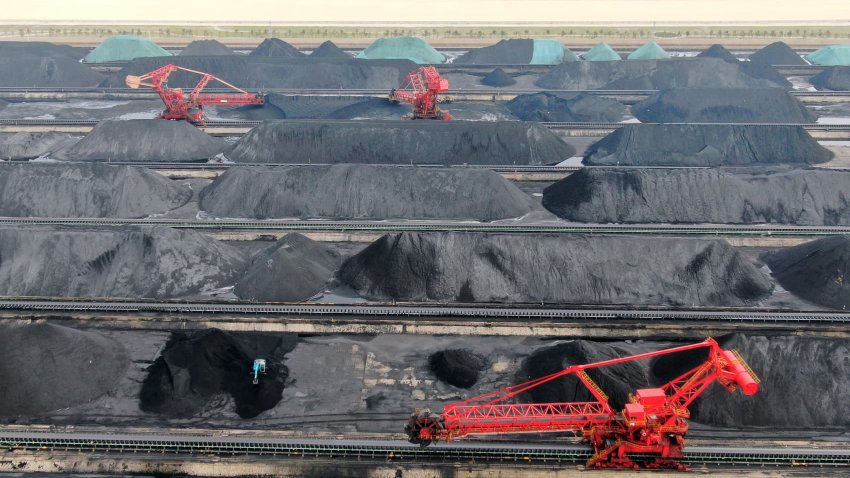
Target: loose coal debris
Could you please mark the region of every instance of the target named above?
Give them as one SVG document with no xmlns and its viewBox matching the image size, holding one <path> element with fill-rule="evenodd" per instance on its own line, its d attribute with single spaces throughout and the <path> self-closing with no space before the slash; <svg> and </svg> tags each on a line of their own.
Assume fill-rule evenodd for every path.
<svg viewBox="0 0 850 478">
<path fill-rule="evenodd" d="M 778 88 L 680 88 L 660 92 L 645 100 L 632 106 L 632 113 L 643 123 L 772 123 L 799 124 L 814 123 L 817 119 L 817 115 L 803 105 L 786 91 Z"/>
<path fill-rule="evenodd" d="M 205 161 L 214 157 L 227 147 L 225 143 L 208 135 L 189 123 L 182 121 L 171 121 L 155 119 L 143 119 L 139 120 L 112 120 L 99 122 L 92 131 L 76 144 L 53 155 L 57 159 L 77 161 L 123 161 L 146 162 L 184 162 Z"/>
<path fill-rule="evenodd" d="M 543 205 L 558 216 L 571 221 L 594 223 L 694 223 L 739 224 L 768 223 L 829 226 L 850 224 L 850 206 L 846 199 L 847 185 L 850 180 L 850 172 L 825 170 L 734 168 L 702 169 L 589 169 L 585 168 L 546 188 L 543 194 Z"/>
<path fill-rule="evenodd" d="M 187 203 L 193 197 L 190 189 L 145 168 L 99 164 L 32 163 L 28 164 L 6 164 L 0 170 L 0 216 L 13 217 L 82 217 L 140 218 L 156 214 L 163 214 Z"/>
<path fill-rule="evenodd" d="M 487 357 L 462 349 L 448 349 L 435 352 L 429 356 L 429 365 L 430 369 L 437 377 L 440 380 L 456 387 L 468 389 L 477 383 L 480 374 L 488 365 Z"/>
<path fill-rule="evenodd" d="M 800 297 L 819 305 L 844 310 L 850 309 L 850 238 L 843 236 L 833 236 L 764 254 L 763 259 L 768 265 L 777 281 L 784 288 Z"/>
<path fill-rule="evenodd" d="M 174 332 L 161 354 L 149 368 L 140 393 L 140 407 L 143 411 L 172 417 L 185 418 L 195 416 L 202 412 L 210 400 L 220 394 L 229 394 L 234 400 L 236 413 L 242 418 L 252 418 L 274 407 L 280 400 L 289 372 L 283 363 L 284 355 L 294 349 L 297 342 L 297 336 L 289 334 L 268 334 L 230 333 L 216 329 L 208 329 L 189 333 Z M 260 376 L 258 384 L 254 385 L 251 372 L 254 359 L 266 359 L 267 364 L 266 373 Z"/>
<path fill-rule="evenodd" d="M 514 116 L 524 121 L 555 122 L 609 122 L 613 123 L 622 121 L 627 111 L 626 107 L 616 100 L 586 93 L 571 94 L 542 92 L 540 93 L 520 95 L 505 104 Z"/>
<path fill-rule="evenodd" d="M 403 233 L 384 236 L 344 263 L 338 274 L 340 280 L 366 298 L 380 300 L 525 303 L 640 304 L 704 306 L 750 304 L 766 296 L 772 289 L 772 280 L 749 259 L 724 241 L 698 239 L 541 235 L 528 236 L 512 234 L 487 235 L 464 233 Z"/>
<path fill-rule="evenodd" d="M 785 164 L 805 165 L 826 162 L 833 158 L 832 152 L 820 145 L 803 127 L 774 125 L 693 125 L 671 124 L 630 124 L 622 127 L 590 146 L 584 155 L 584 164 L 596 166 L 686 166 L 690 167 Z"/>
<path fill-rule="evenodd" d="M 307 300 L 324 290 L 325 284 L 330 280 L 342 261 L 341 256 L 334 249 L 296 233 L 289 233 L 271 246 L 261 251 L 253 258 L 251 264 L 237 281 L 234 292 L 240 299 L 262 302 L 291 302 Z"/>
<path fill-rule="evenodd" d="M 240 139 L 226 155 L 236 163 L 256 163 L 333 164 L 337 163 L 392 164 L 490 165 L 505 164 L 540 165 L 556 164 L 574 155 L 575 149 L 560 139 L 550 130 L 539 124 L 510 121 L 506 122 L 440 121 L 288 121 L 269 121 L 254 128 Z"/>
<path fill-rule="evenodd" d="M 7 417 L 26 415 L 31 416 L 87 403 L 113 390 L 124 375 L 130 363 L 127 353 L 121 344 L 96 332 L 79 330 L 43 323 L 23 325 L 0 325 L 0 388 L 0 416 Z"/>
<path fill-rule="evenodd" d="M 542 210 L 535 200 L 500 175 L 490 170 L 453 168 L 422 168 L 398 166 L 379 166 L 356 164 L 341 164 L 332 166 L 253 167 L 232 167 L 200 192 L 200 209 L 218 217 L 266 219 L 279 218 L 394 219 L 474 219 L 484 221 L 521 217 L 531 212 Z"/>
</svg>

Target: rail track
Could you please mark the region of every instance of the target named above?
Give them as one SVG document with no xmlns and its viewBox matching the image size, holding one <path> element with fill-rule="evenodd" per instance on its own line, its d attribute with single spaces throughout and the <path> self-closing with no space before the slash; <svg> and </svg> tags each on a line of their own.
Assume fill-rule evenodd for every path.
<svg viewBox="0 0 850 478">
<path fill-rule="evenodd" d="M 583 446 L 516 443 L 461 442 L 424 448 L 401 441 L 309 439 L 175 435 L 106 434 L 92 433 L 0 432 L 0 447 L 9 451 L 98 453 L 103 454 L 129 454 L 146 453 L 227 456 L 266 456 L 304 460 L 348 460 L 405 463 L 463 463 L 467 462 L 508 464 L 514 462 L 530 465 L 551 465 L 583 463 L 592 455 L 591 449 Z M 784 467 L 799 466 L 850 467 L 850 450 L 833 448 L 727 447 L 700 447 L 686 448 L 684 462 L 694 465 L 751 465 Z"/>
<path fill-rule="evenodd" d="M 152 218 L 138 219 L 91 218 L 30 218 L 0 217 L 0 226 L 58 226 L 81 227 L 150 226 L 166 226 L 176 228 L 215 231 L 264 231 L 396 233 L 401 232 L 458 232 L 536 234 L 589 234 L 654 236 L 658 235 L 687 236 L 789 237 L 843 235 L 850 234 L 850 226 L 799 226 L 766 224 L 750 225 L 665 225 L 596 224 L 550 223 L 496 222 L 492 223 L 453 221 L 357 221 L 293 220 L 237 220 L 227 219 L 217 220 Z"/>
<path fill-rule="evenodd" d="M 65 299 L 11 298 L 0 298 L 0 312 L 107 313 L 141 314 L 148 313 L 244 316 L 297 317 L 367 317 L 388 321 L 396 321 L 400 318 L 422 318 L 456 320 L 480 319 L 487 320 L 535 319 L 553 321 L 572 321 L 599 322 L 610 321 L 671 322 L 715 322 L 749 324 L 843 325 L 850 323 L 850 312 L 828 311 L 814 311 L 804 312 L 781 310 L 725 309 L 685 309 L 594 307 L 566 307 L 535 305 L 478 304 L 474 305 L 417 303 L 387 304 L 264 303 L 163 301 L 132 301 L 85 299 Z"/>
</svg>

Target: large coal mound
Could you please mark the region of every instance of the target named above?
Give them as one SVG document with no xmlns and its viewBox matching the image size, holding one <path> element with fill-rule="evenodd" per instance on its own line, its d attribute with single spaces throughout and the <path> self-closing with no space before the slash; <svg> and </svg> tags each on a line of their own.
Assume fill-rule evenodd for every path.
<svg viewBox="0 0 850 478">
<path fill-rule="evenodd" d="M 717 58 L 696 58 L 688 59 L 614 61 L 598 61 L 570 62 L 556 66 L 536 81 L 537 86 L 547 89 L 578 90 L 604 89 L 609 90 L 663 90 L 673 88 L 765 88 L 782 86 L 769 80 L 756 78 L 748 74 L 737 64 L 733 64 Z"/>
<path fill-rule="evenodd" d="M 797 124 L 814 123 L 818 117 L 786 91 L 776 88 L 694 88 L 692 89 L 674 89 L 660 92 L 632 107 L 633 114 L 642 122 L 649 123 L 773 123 Z"/>
<path fill-rule="evenodd" d="M 517 80 L 506 74 L 502 68 L 497 68 L 485 76 L 481 79 L 481 83 L 487 86 L 498 87 L 503 87 L 515 85 Z"/>
<path fill-rule="evenodd" d="M 245 266 L 245 259 L 240 251 L 196 232 L 162 227 L 114 228 L 85 230 L 41 227 L 23 228 L 0 227 L 0 295 L 9 296 L 141 298 L 160 299 L 183 297 L 217 289 L 233 284 Z"/>
<path fill-rule="evenodd" d="M 520 122 L 368 121 L 271 121 L 258 126 L 242 137 L 227 154 L 228 158 L 238 163 L 328 164 L 341 163 L 384 164 L 501 165 L 507 164 L 530 165 L 544 165 L 558 163 L 574 155 L 575 150 L 542 125 Z"/>
<path fill-rule="evenodd" d="M 505 104 L 512 114 L 521 120 L 526 121 L 553 122 L 606 122 L 613 123 L 622 121 L 627 111 L 626 107 L 618 101 L 612 99 L 584 93 L 574 94 L 557 94 L 545 92 L 541 93 L 520 95 Z"/>
<path fill-rule="evenodd" d="M 25 415 L 31 416 L 90 402 L 114 389 L 130 364 L 130 360 L 121 344 L 94 332 L 82 331 L 54 325 L 41 323 L 26 325 L 0 325 L 0 386 L 0 416 L 9 417 Z"/>
<path fill-rule="evenodd" d="M 249 54 L 250 56 L 263 57 L 294 58 L 299 58 L 306 55 L 290 44 L 278 38 L 266 38 L 253 50 Z"/>
<path fill-rule="evenodd" d="M 810 78 L 809 82 L 818 89 L 824 89 L 838 91 L 850 91 L 850 66 L 837 66 L 826 69 Z"/>
<path fill-rule="evenodd" d="M 0 177 L 0 216 L 13 217 L 84 217 L 138 218 L 165 213 L 187 203 L 193 197 L 190 189 L 147 169 L 125 166 L 114 166 L 92 163 L 88 164 L 33 163 L 6 165 L 2 166 Z"/>
<path fill-rule="evenodd" d="M 833 236 L 776 251 L 764 255 L 763 260 L 767 263 L 776 279 L 784 288 L 805 299 L 823 306 L 844 310 L 850 309 L 850 238 L 843 236 Z"/>
<path fill-rule="evenodd" d="M 701 52 L 697 56 L 697 58 L 717 58 L 730 63 L 737 64 L 740 62 L 735 55 L 723 46 L 719 44 L 713 44 L 707 49 Z"/>
<path fill-rule="evenodd" d="M 834 154 L 814 140 L 804 128 L 799 126 L 729 125 L 630 124 L 620 128 L 589 147 L 585 154 L 584 164 L 596 166 L 612 165 L 637 166 L 687 166 L 691 167 L 786 164 L 810 164 L 828 162 Z"/>
<path fill-rule="evenodd" d="M 693 421 L 718 426 L 737 427 L 805 428 L 809 429 L 818 427 L 845 428 L 850 424 L 850 401 L 846 400 L 850 384 L 850 375 L 845 372 L 850 357 L 850 343 L 845 340 L 783 336 L 778 337 L 750 336 L 735 334 L 720 340 L 724 349 L 737 349 L 761 380 L 760 389 L 755 395 L 747 397 L 738 392 L 731 394 L 721 386 L 715 385 L 702 394 L 691 408 Z M 655 383 L 664 383 L 675 377 L 678 367 L 671 366 L 672 356 L 665 361 L 657 360 L 652 367 Z M 700 357 L 692 357 L 690 362 L 695 364 Z M 676 362 L 684 359 L 677 357 Z"/>
<path fill-rule="evenodd" d="M 350 55 L 340 48 L 334 43 L 329 40 L 324 42 L 310 54 L 310 58 L 337 58 L 350 59 L 352 55 Z"/>
<path fill-rule="evenodd" d="M 531 62 L 533 56 L 534 46 L 534 40 L 530 39 L 508 39 L 506 40 L 501 40 L 496 44 L 485 47 L 470 50 L 466 53 L 456 58 L 452 63 L 459 64 L 507 65 L 514 64 L 527 64 Z"/>
<path fill-rule="evenodd" d="M 240 299 L 263 302 L 290 302 L 306 300 L 323 291 L 326 283 L 330 280 L 342 261 L 340 255 L 333 249 L 325 245 L 311 240 L 301 234 L 291 233 L 283 237 L 272 246 L 259 252 L 253 259 L 251 264 L 237 281 L 234 292 Z"/>
<path fill-rule="evenodd" d="M 184 162 L 205 161 L 216 156 L 226 147 L 225 143 L 206 134 L 187 122 L 150 119 L 140 120 L 112 120 L 99 122 L 92 131 L 76 144 L 53 155 L 57 159 L 77 161 L 122 161 L 145 162 Z"/>
<path fill-rule="evenodd" d="M 242 418 L 252 418 L 273 407 L 280 401 L 289 370 L 282 364 L 285 354 L 293 350 L 296 344 L 296 337 L 287 335 L 255 334 L 233 334 L 215 329 L 209 329 L 187 334 L 178 332 L 173 333 L 161 354 L 149 368 L 140 393 L 140 408 L 144 411 L 179 418 L 188 418 L 200 414 L 214 397 L 228 393 L 234 400 L 236 413 Z M 255 386 L 252 382 L 252 364 L 257 357 L 267 361 L 267 370 Z"/>
<path fill-rule="evenodd" d="M 704 306 L 715 305 L 740 305 L 750 303 L 768 294 L 772 288 L 772 280 L 756 268 L 754 263 L 723 241 L 662 238 L 561 236 L 557 235 L 487 235 L 456 233 L 428 234 L 405 233 L 384 236 L 344 263 L 338 275 L 342 281 L 367 298 L 382 300 L 525 303 L 640 304 Z"/>
<path fill-rule="evenodd" d="M 290 96 L 271 93 L 266 96 L 265 105 L 255 115 L 256 107 L 245 107 L 234 110 L 230 114 L 227 109 L 222 114 L 226 116 L 237 116 L 260 120 L 285 119 L 351 119 L 362 118 L 397 119 L 410 112 L 410 107 L 400 103 L 393 103 L 386 99 L 343 96 L 333 97 L 305 96 Z"/>
<path fill-rule="evenodd" d="M 207 40 L 199 40 L 193 41 L 186 46 L 180 53 L 181 56 L 194 56 L 217 55 L 235 55 L 234 51 L 215 39 L 209 39 Z"/>
<path fill-rule="evenodd" d="M 200 192 L 200 208 L 218 217 L 265 219 L 276 218 L 396 219 L 474 219 L 486 221 L 519 217 L 540 209 L 532 198 L 498 174 L 489 170 L 450 168 L 422 168 L 343 164 L 328 166 L 300 166 L 271 168 L 253 167 L 233 167 Z"/>
<path fill-rule="evenodd" d="M 140 58 L 133 60 L 118 72 L 103 82 L 103 86 L 123 87 L 126 75 L 142 75 L 170 63 L 187 68 L 212 74 L 243 89 L 258 90 L 274 88 L 327 89 L 356 89 L 395 88 L 417 65 L 409 60 L 361 60 L 350 58 L 271 57 L 239 55 L 215 56 L 183 56 L 159 58 Z M 176 71 L 168 80 L 171 87 L 192 88 L 198 81 L 198 75 Z"/>
<path fill-rule="evenodd" d="M 580 340 L 558 344 L 538 350 L 522 362 L 521 369 L 518 380 L 522 382 L 550 375 L 572 366 L 619 358 L 635 353 L 618 346 Z M 621 409 L 629 400 L 628 395 L 638 388 L 647 388 L 647 377 L 641 366 L 633 361 L 611 366 L 587 370 L 587 374 L 609 397 L 609 404 L 615 409 Z M 556 403 L 598 401 L 576 375 L 571 374 L 540 385 L 528 391 L 527 394 L 534 403 Z"/>
<path fill-rule="evenodd" d="M 782 65 L 786 66 L 790 65 L 799 66 L 809 65 L 798 53 L 785 43 L 781 41 L 777 41 L 766 46 L 750 55 L 749 60 L 753 63 L 757 63 L 771 65 Z"/>
<path fill-rule="evenodd" d="M 462 349 L 448 349 L 436 352 L 429 356 L 429 368 L 436 377 L 440 380 L 456 387 L 468 389 L 477 383 L 481 372 L 488 366 L 488 361 L 484 356 Z"/>
<path fill-rule="evenodd" d="M 742 224 L 767 223 L 820 226 L 850 225 L 850 205 L 846 198 L 850 172 L 821 170 L 800 170 L 670 169 L 619 170 L 611 169 L 584 169 L 544 189 L 543 205 L 559 217 L 573 221 L 596 223 L 697 223 Z"/>
<path fill-rule="evenodd" d="M 77 142 L 77 139 L 65 133 L 53 132 L 20 132 L 16 133 L 0 133 L 0 160 L 10 160 L 15 161 L 28 160 L 38 158 L 68 147 Z M 0 110 L 2 110 L 2 104 L 0 104 Z"/>
<path fill-rule="evenodd" d="M 45 57 L 57 57 L 70 58 L 74 60 L 79 60 L 89 53 L 91 49 L 84 47 L 75 47 L 63 44 L 55 44 L 47 42 L 17 41 L 0 41 L 0 56 L 5 57 L 20 55 L 31 55 Z"/>
<path fill-rule="evenodd" d="M 64 56 L 46 56 L 30 54 L 24 51 L 13 49 L 2 49 L 0 56 L 0 87 L 92 87 L 97 86 L 104 80 L 104 76 L 85 65 L 70 57 Z"/>
</svg>

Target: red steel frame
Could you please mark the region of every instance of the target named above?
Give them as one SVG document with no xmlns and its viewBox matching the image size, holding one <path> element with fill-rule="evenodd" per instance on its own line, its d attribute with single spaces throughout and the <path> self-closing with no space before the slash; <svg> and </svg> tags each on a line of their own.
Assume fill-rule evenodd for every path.
<svg viewBox="0 0 850 478">
<path fill-rule="evenodd" d="M 588 462 L 588 466 L 623 468 L 686 468 L 680 462 L 688 426 L 684 419 L 689 417 L 688 406 L 705 390 L 716 381 L 733 393 L 739 387 L 746 396 L 758 391 L 758 379 L 741 357 L 733 351 L 722 350 L 715 340 L 709 338 L 704 342 L 589 364 L 576 365 L 552 374 L 446 406 L 438 417 L 427 410 L 416 410 L 405 429 L 412 442 L 425 446 L 436 441 L 449 441 L 469 435 L 553 432 L 573 432 L 581 435 L 594 446 L 595 456 Z M 638 390 L 624 410 L 616 411 L 609 406 L 607 394 L 586 374 L 587 370 L 691 350 L 707 347 L 709 356 L 705 362 L 659 388 Z M 527 404 L 510 404 L 505 402 L 533 388 L 573 373 L 596 399 L 590 402 Z"/>
<path fill-rule="evenodd" d="M 239 88 L 211 74 L 185 68 L 170 64 L 141 76 L 127 76 L 125 81 L 128 87 L 135 88 L 146 86 L 152 88 L 164 102 L 166 109 L 160 114 L 159 118 L 171 120 L 185 120 L 197 125 L 205 126 L 205 117 L 202 106 L 210 104 L 239 106 L 244 105 L 263 105 L 265 100 L 263 95 L 250 93 Z M 187 94 L 181 88 L 168 88 L 167 82 L 170 75 L 176 71 L 182 71 L 199 75 L 200 79 L 194 88 Z M 237 92 L 235 93 L 211 94 L 202 92 L 210 82 L 217 82 Z"/>
<path fill-rule="evenodd" d="M 389 97 L 391 101 L 403 102 L 413 105 L 412 119 L 432 119 L 451 120 L 452 116 L 447 112 L 440 109 L 438 105 L 438 95 L 448 91 L 449 87 L 448 81 L 440 76 L 435 67 L 431 66 L 426 66 L 417 69 L 409 73 L 406 80 L 397 88 L 392 90 Z"/>
</svg>

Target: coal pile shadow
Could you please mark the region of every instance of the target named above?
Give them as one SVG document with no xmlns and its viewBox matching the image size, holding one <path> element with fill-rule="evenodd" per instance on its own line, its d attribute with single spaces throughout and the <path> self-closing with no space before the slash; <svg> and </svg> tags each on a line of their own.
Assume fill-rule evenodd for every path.
<svg viewBox="0 0 850 478">
<path fill-rule="evenodd" d="M 485 356 L 463 349 L 446 349 L 431 354 L 428 359 L 429 368 L 438 379 L 451 385 L 460 388 L 468 389 L 477 383 L 480 375 L 490 364 Z"/>
<path fill-rule="evenodd" d="M 284 356 L 294 348 L 298 337 L 294 335 L 270 334 L 228 333 L 214 328 L 190 333 L 175 332 L 149 370 L 142 386 L 139 405 L 143 411 L 175 417 L 192 417 L 203 411 L 212 398 L 221 394 L 229 394 L 233 399 L 236 413 L 242 418 L 252 418 L 273 407 L 280 401 L 289 372 L 283 362 Z M 254 359 L 265 359 L 267 364 L 266 373 L 260 375 L 258 383 L 253 385 L 252 367 Z"/>
</svg>

